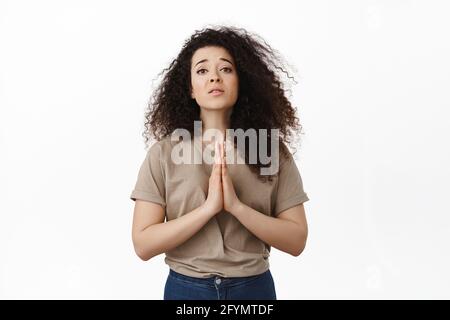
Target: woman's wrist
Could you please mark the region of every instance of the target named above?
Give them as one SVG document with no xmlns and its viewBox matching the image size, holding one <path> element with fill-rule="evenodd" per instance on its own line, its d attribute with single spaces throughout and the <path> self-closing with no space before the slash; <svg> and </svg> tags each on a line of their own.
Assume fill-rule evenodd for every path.
<svg viewBox="0 0 450 320">
<path fill-rule="evenodd" d="M 211 217 L 215 215 L 217 212 L 213 212 L 215 211 L 211 209 L 205 201 L 199 208 L 200 212 L 202 212 L 202 214 L 206 215 Z"/>
<path fill-rule="evenodd" d="M 244 210 L 245 210 L 245 204 L 240 201 L 237 201 L 230 209 L 229 211 L 232 215 L 236 217 L 237 216 Z"/>
</svg>

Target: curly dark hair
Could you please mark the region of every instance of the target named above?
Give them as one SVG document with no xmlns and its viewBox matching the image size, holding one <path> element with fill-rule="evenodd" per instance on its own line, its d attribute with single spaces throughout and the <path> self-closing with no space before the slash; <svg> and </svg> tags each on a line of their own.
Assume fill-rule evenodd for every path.
<svg viewBox="0 0 450 320">
<path fill-rule="evenodd" d="M 241 28 L 221 26 L 198 30 L 186 41 L 177 57 L 158 76 L 163 75 L 162 81 L 153 93 L 145 115 L 145 130 L 143 134 L 147 147 L 152 137 L 159 141 L 168 136 L 177 128 L 187 129 L 194 136 L 194 121 L 200 121 L 200 107 L 190 94 L 191 88 L 191 59 L 196 50 L 208 46 L 215 46 L 225 48 L 234 59 L 239 80 L 239 93 L 230 118 L 230 129 L 241 129 L 246 130 L 252 128 L 259 132 L 258 129 L 266 129 L 269 134 L 267 138 L 268 153 L 270 154 L 270 129 L 279 129 L 280 155 L 286 156 L 289 151 L 284 143 L 289 144 L 293 133 L 301 133 L 302 128 L 296 115 L 296 110 L 285 95 L 284 85 L 280 78 L 284 74 L 287 78 L 295 81 L 286 70 L 277 52 L 260 37 Z M 270 167 L 270 163 L 265 165 L 261 163 L 258 155 L 256 164 L 249 164 L 249 142 L 246 138 L 245 162 L 262 181 L 272 181 L 272 176 L 259 175 L 260 167 Z"/>
</svg>

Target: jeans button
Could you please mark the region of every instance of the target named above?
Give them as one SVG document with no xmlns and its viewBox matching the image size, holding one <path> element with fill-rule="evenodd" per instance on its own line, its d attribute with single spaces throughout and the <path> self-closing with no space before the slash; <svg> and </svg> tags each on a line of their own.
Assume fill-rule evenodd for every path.
<svg viewBox="0 0 450 320">
<path fill-rule="evenodd" d="M 218 286 L 221 282 L 221 279 L 219 278 L 218 277 L 215 281 Z"/>
</svg>

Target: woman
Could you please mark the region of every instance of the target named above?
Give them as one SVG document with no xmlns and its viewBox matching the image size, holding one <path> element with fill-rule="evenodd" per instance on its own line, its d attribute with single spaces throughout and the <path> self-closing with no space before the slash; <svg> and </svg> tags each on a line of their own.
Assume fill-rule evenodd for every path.
<svg viewBox="0 0 450 320">
<path fill-rule="evenodd" d="M 245 30 L 231 27 L 217 27 L 196 31 L 185 43 L 177 58 L 169 66 L 158 89 L 153 94 L 146 117 L 146 144 L 153 136 L 157 141 L 150 148 L 140 170 L 131 198 L 135 203 L 132 234 L 135 251 L 144 261 L 162 253 L 166 254 L 165 262 L 170 268 L 165 287 L 164 299 L 276 299 L 276 292 L 268 261 L 271 246 L 297 257 L 304 249 L 307 237 L 307 225 L 303 203 L 309 200 L 303 189 L 302 179 L 291 154 L 286 146 L 292 133 L 301 129 L 294 109 L 286 97 L 277 70 L 285 71 L 277 64 L 279 60 L 270 46 Z M 273 134 L 256 135 L 256 140 L 247 139 L 231 159 L 226 155 L 236 147 L 236 142 L 227 135 L 229 129 L 255 129 L 278 130 L 276 150 L 269 144 L 270 162 L 264 161 L 260 153 L 254 153 L 255 140 L 258 149 L 273 138 Z M 174 148 L 185 143 L 194 147 L 192 153 L 204 156 L 208 148 L 215 148 L 215 163 L 181 163 L 174 160 Z M 199 120 L 203 132 L 213 129 L 225 138 L 211 139 L 193 134 Z M 190 141 L 175 141 L 170 137 L 178 128 L 196 136 Z M 279 161 L 275 174 L 262 174 L 262 170 Z M 244 164 L 231 160 L 242 159 Z"/>
</svg>

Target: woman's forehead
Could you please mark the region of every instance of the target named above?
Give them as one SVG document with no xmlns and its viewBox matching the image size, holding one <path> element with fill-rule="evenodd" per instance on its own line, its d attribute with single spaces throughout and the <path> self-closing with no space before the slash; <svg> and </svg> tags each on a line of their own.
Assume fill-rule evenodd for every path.
<svg viewBox="0 0 450 320">
<path fill-rule="evenodd" d="M 207 46 L 209 47 L 205 47 L 197 49 L 194 54 L 192 58 L 192 63 L 195 65 L 201 62 L 209 61 L 214 60 L 219 60 L 228 61 L 232 63 L 233 63 L 233 59 L 232 57 L 226 49 L 222 47 L 212 46 Z"/>
</svg>

